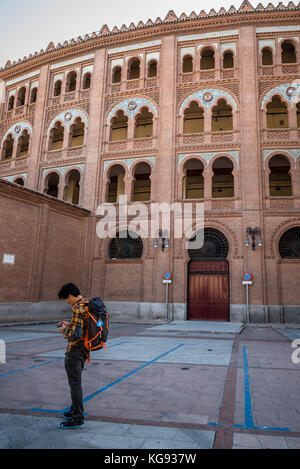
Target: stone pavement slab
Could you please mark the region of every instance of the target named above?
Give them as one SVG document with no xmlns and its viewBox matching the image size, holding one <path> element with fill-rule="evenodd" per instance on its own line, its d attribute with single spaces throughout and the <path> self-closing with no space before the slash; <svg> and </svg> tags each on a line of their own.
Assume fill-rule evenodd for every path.
<svg viewBox="0 0 300 469">
<path fill-rule="evenodd" d="M 214 431 L 175 428 L 169 427 L 122 424 L 99 421 L 86 421 L 83 428 L 75 430 L 63 430 L 58 427 L 62 419 L 47 417 L 35 417 L 27 415 L 0 414 L 0 449 L 125 449 L 212 449 L 215 436 Z"/>
<path fill-rule="evenodd" d="M 28 341 L 53 337 L 53 333 L 48 333 L 29 331 L 23 331 L 25 332 L 2 329 L 0 331 L 0 340 L 4 340 L 6 344 L 18 342 Z"/>
<path fill-rule="evenodd" d="M 233 341 L 227 340 L 214 340 L 204 339 L 200 341 L 191 339 L 181 338 L 180 339 L 161 337 L 129 337 L 123 336 L 109 340 L 107 356 L 103 350 L 94 352 L 91 354 L 93 360 L 121 360 L 149 362 L 154 360 L 158 363 L 178 363 L 210 365 L 228 366 L 232 350 Z M 65 349 L 42 354 L 40 355 L 49 358 L 64 357 Z"/>
<path fill-rule="evenodd" d="M 276 331 L 293 341 L 293 340 L 300 339 L 300 330 L 295 329 L 291 329 L 277 328 Z"/>
<path fill-rule="evenodd" d="M 161 325 L 112 324 L 107 355 L 102 351 L 93 353 L 91 363 L 86 365 L 83 376 L 83 394 L 87 422 L 86 428 L 63 435 L 58 427 L 63 409 L 70 405 L 70 397 L 63 359 L 65 354 L 66 342 L 53 325 L 17 326 L 0 330 L 5 332 L 10 340 L 7 344 L 7 363 L 0 366 L 1 403 L 0 408 L 0 445 L 6 447 L 35 448 L 45 446 L 51 448 L 85 448 L 96 447 L 108 449 L 152 449 L 247 448 L 300 448 L 300 401 L 299 397 L 300 365 L 292 362 L 291 338 L 271 327 L 247 326 L 242 330 L 234 324 L 209 323 L 209 327 L 201 322 L 185 323 L 179 322 Z M 101 436 L 101 441 L 91 443 L 92 433 Z M 287 332 L 298 332 L 297 328 L 287 327 Z M 23 335 L 25 342 L 18 340 Z"/>
<path fill-rule="evenodd" d="M 218 333 L 222 334 L 225 333 L 238 334 L 242 331 L 244 327 L 244 323 L 231 323 L 227 322 L 205 321 L 174 321 L 168 324 L 156 326 L 147 329 L 150 331 L 189 332 L 197 332 Z"/>
</svg>

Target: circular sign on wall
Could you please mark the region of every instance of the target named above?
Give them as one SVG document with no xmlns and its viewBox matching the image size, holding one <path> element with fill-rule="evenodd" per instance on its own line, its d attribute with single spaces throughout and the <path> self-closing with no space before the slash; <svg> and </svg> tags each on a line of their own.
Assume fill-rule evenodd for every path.
<svg viewBox="0 0 300 469">
<path fill-rule="evenodd" d="M 131 101 L 128 103 L 128 107 L 130 110 L 134 110 L 137 106 L 136 102 L 135 101 Z"/>
<path fill-rule="evenodd" d="M 165 272 L 163 275 L 163 279 L 166 280 L 171 280 L 172 278 L 172 274 L 169 272 Z"/>
<path fill-rule="evenodd" d="M 252 274 L 248 272 L 245 272 L 243 275 L 243 281 L 251 281 L 252 279 Z"/>
</svg>

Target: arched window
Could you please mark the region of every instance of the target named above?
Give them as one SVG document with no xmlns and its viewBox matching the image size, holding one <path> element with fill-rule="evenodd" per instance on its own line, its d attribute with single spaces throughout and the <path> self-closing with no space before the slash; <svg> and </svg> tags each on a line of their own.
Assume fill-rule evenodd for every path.
<svg viewBox="0 0 300 469">
<path fill-rule="evenodd" d="M 124 168 L 120 165 L 114 165 L 109 172 L 109 179 L 107 191 L 107 202 L 112 203 L 118 203 L 119 197 L 125 194 L 125 181 L 124 183 L 125 172 Z"/>
<path fill-rule="evenodd" d="M 193 60 L 192 56 L 185 56 L 182 63 L 182 73 L 192 73 L 193 71 Z"/>
<path fill-rule="evenodd" d="M 275 155 L 270 159 L 269 164 L 270 173 L 269 176 L 269 182 L 270 196 L 276 197 L 288 196 L 292 196 L 292 184 L 290 172 L 290 164 L 288 160 L 285 156 L 281 155 Z"/>
<path fill-rule="evenodd" d="M 58 193 L 59 177 L 56 173 L 52 173 L 48 175 L 45 182 L 45 188 L 44 193 L 51 196 L 56 198 L 58 197 Z"/>
<path fill-rule="evenodd" d="M 18 179 L 14 180 L 14 183 L 20 185 L 20 186 L 24 186 L 25 184 L 24 185 L 24 180 L 21 178 L 16 178 Z"/>
<path fill-rule="evenodd" d="M 64 200 L 68 202 L 73 204 L 78 205 L 79 201 L 80 187 L 80 182 L 81 176 L 78 170 L 73 170 L 67 175 L 66 180 L 66 184 L 64 192 Z"/>
<path fill-rule="evenodd" d="M 289 41 L 284 41 L 281 45 L 281 50 L 282 64 L 292 63 L 296 63 L 296 53 L 294 45 Z"/>
<path fill-rule="evenodd" d="M 183 131 L 185 134 L 190 133 L 197 133 L 204 132 L 204 110 L 199 106 L 198 102 L 194 101 L 192 101 L 189 106 L 189 107 L 185 109 L 184 114 L 184 124 Z"/>
<path fill-rule="evenodd" d="M 132 198 L 132 202 L 143 201 L 149 201 L 151 198 L 151 180 L 150 178 L 151 174 L 151 170 L 150 166 L 146 163 L 141 163 L 136 166 L 134 173 L 134 178 Z"/>
<path fill-rule="evenodd" d="M 83 82 L 83 90 L 90 89 L 91 87 L 91 73 L 87 73 L 84 75 Z"/>
<path fill-rule="evenodd" d="M 155 61 L 151 61 L 148 65 L 148 75 L 147 73 L 148 78 L 153 78 L 157 77 L 157 62 Z"/>
<path fill-rule="evenodd" d="M 69 92 L 73 92 L 76 90 L 77 84 L 77 76 L 76 72 L 73 71 L 68 74 L 66 82 L 66 88 L 65 92 L 67 93 Z"/>
<path fill-rule="evenodd" d="M 13 95 L 11 96 L 10 97 L 8 103 L 8 109 L 6 110 L 10 111 L 14 108 L 15 96 Z"/>
<path fill-rule="evenodd" d="M 224 99 L 220 99 L 217 104 L 212 110 L 212 131 L 229 131 L 233 130 L 233 122 L 232 107 L 228 105 Z"/>
<path fill-rule="evenodd" d="M 270 66 L 273 65 L 273 57 L 272 50 L 271 50 L 268 48 L 263 48 L 262 53 L 262 65 Z"/>
<path fill-rule="evenodd" d="M 114 68 L 112 76 L 112 83 L 115 84 L 120 83 L 121 81 L 122 71 L 120 66 L 118 66 Z"/>
<path fill-rule="evenodd" d="M 128 232 L 123 232 L 117 233 L 117 235 L 111 242 L 109 248 L 109 259 L 140 259 L 143 254 L 143 243 L 140 237 L 136 233 Z"/>
<path fill-rule="evenodd" d="M 62 82 L 61 80 L 57 80 L 55 83 L 54 88 L 54 97 L 60 96 L 62 91 Z"/>
<path fill-rule="evenodd" d="M 297 127 L 300 128 L 300 101 L 298 104 L 297 102 L 296 109 L 297 123 Z"/>
<path fill-rule="evenodd" d="M 128 80 L 139 79 L 140 77 L 140 60 L 136 58 L 135 58 L 131 60 L 128 65 Z"/>
<path fill-rule="evenodd" d="M 206 258 L 215 259 L 227 259 L 229 252 L 229 245 L 228 241 L 226 237 L 223 233 L 216 229 L 210 228 L 204 228 L 204 242 L 202 247 L 197 249 L 192 249 L 192 244 L 188 250 L 188 253 L 191 260 L 196 258 L 201 259 L 208 259 Z M 196 236 L 191 239 L 190 242 L 196 241 L 198 232 Z"/>
<path fill-rule="evenodd" d="M 267 128 L 288 128 L 288 112 L 287 105 L 280 100 L 282 99 L 278 96 L 274 96 L 271 102 L 267 104 L 266 108 L 267 110 Z"/>
<path fill-rule="evenodd" d="M 200 199 L 204 198 L 204 179 L 203 175 L 204 169 L 203 163 L 197 159 L 190 159 L 184 166 L 183 192 L 185 199 Z"/>
<path fill-rule="evenodd" d="M 234 177 L 232 173 L 234 167 L 232 161 L 228 158 L 224 157 L 220 157 L 214 161 L 213 166 L 212 189 L 212 198 L 223 198 L 234 197 Z"/>
<path fill-rule="evenodd" d="M 25 129 L 20 137 L 18 141 L 16 157 L 24 157 L 28 155 L 29 149 L 30 136 L 27 130 Z"/>
<path fill-rule="evenodd" d="M 81 119 L 82 118 L 78 117 L 73 124 L 70 129 L 70 135 L 69 146 L 74 147 L 78 146 L 82 146 L 84 144 L 84 140 L 85 124 Z"/>
<path fill-rule="evenodd" d="M 116 115 L 111 121 L 111 141 L 127 140 L 128 126 L 128 118 L 124 113 L 122 110 L 119 110 Z"/>
<path fill-rule="evenodd" d="M 31 104 L 35 103 L 37 99 L 37 89 L 36 87 L 31 90 L 30 103 Z"/>
<path fill-rule="evenodd" d="M 152 137 L 153 135 L 153 114 L 149 112 L 149 111 L 146 107 L 142 107 L 141 111 L 136 117 L 135 138 L 141 138 Z"/>
<path fill-rule="evenodd" d="M 48 149 L 49 151 L 53 150 L 57 150 L 63 148 L 64 134 L 64 128 L 60 122 L 58 121 L 54 126 L 50 133 L 49 143 L 49 147 Z"/>
<path fill-rule="evenodd" d="M 215 61 L 214 50 L 210 48 L 204 48 L 201 52 L 200 68 L 201 70 L 205 70 L 214 69 L 215 67 Z"/>
<path fill-rule="evenodd" d="M 300 227 L 295 227 L 286 231 L 281 237 L 279 243 L 279 252 L 282 259 L 300 259 Z"/>
<path fill-rule="evenodd" d="M 229 51 L 230 52 L 225 52 L 223 58 L 223 68 L 226 69 L 230 68 L 234 68 L 234 62 L 233 53 Z"/>
<path fill-rule="evenodd" d="M 12 135 L 10 134 L 9 134 L 3 144 L 2 153 L 2 160 L 7 160 L 12 158 L 13 152 L 14 140 Z"/>
<path fill-rule="evenodd" d="M 24 105 L 25 103 L 26 92 L 26 88 L 24 87 L 22 87 L 18 92 L 17 107 L 20 107 Z"/>
</svg>

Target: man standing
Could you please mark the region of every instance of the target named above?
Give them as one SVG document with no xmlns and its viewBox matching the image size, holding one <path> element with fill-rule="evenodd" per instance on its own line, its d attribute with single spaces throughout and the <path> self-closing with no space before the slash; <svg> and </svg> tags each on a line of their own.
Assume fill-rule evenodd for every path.
<svg viewBox="0 0 300 469">
<path fill-rule="evenodd" d="M 58 326 L 60 331 L 68 341 L 68 345 L 65 357 L 65 367 L 71 394 L 72 404 L 69 411 L 64 413 L 65 421 L 60 424 L 60 428 L 67 429 L 79 428 L 84 426 L 83 403 L 83 397 L 81 380 L 82 372 L 85 362 L 88 357 L 88 353 L 84 348 L 84 338 L 88 322 L 86 310 L 89 300 L 82 296 L 78 288 L 74 284 L 70 283 L 62 287 L 58 294 L 59 299 L 64 299 L 68 304 L 72 306 L 72 316 L 70 322 L 61 321 Z"/>
</svg>

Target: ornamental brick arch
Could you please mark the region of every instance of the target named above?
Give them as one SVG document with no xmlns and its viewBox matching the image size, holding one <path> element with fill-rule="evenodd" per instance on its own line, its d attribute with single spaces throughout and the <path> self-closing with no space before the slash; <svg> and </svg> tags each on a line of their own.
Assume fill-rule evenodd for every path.
<svg viewBox="0 0 300 469">
<path fill-rule="evenodd" d="M 279 55 L 281 64 L 285 65 L 286 64 L 297 64 L 300 51 L 299 53 L 299 41 L 298 41 L 293 38 L 288 38 L 286 37 L 281 39 L 278 43 Z M 285 53 L 289 51 L 284 51 L 286 44 L 287 46 L 291 45 L 293 47 L 294 51 L 294 57 L 292 57 L 292 50 L 289 52 L 291 52 L 291 56 L 289 58 L 289 54 Z M 285 61 L 287 60 L 293 60 L 291 61 Z"/>
<path fill-rule="evenodd" d="M 216 160 L 220 159 L 221 158 L 226 158 L 231 161 L 231 162 L 233 165 L 233 170 L 236 176 L 239 169 L 239 164 L 237 160 L 233 157 L 231 153 L 224 151 L 226 152 L 220 152 L 213 156 L 209 161 L 207 167 L 207 171 L 210 173 L 214 172 L 213 171 L 213 166 Z"/>
<path fill-rule="evenodd" d="M 204 229 L 213 229 L 218 231 L 223 234 L 226 238 L 228 242 L 228 248 L 229 246 L 227 258 L 230 265 L 233 259 L 240 258 L 239 253 L 239 245 L 235 233 L 230 229 L 228 225 L 218 220 L 208 219 L 204 219 Z M 191 235 L 184 237 L 184 242 L 186 243 L 194 237 L 199 229 L 200 228 L 193 225 Z M 191 259 L 188 252 L 187 245 L 184 251 L 184 258 L 186 266 L 190 261 Z"/>
<path fill-rule="evenodd" d="M 19 138 L 24 130 L 27 130 L 31 137 L 33 132 L 32 124 L 30 122 L 23 120 L 25 121 L 15 123 L 6 130 L 1 140 L 1 146 L 9 134 L 12 134 L 13 138 L 16 140 Z"/>
<path fill-rule="evenodd" d="M 128 183 L 130 187 L 130 201 L 135 202 L 149 202 L 152 198 L 153 190 L 154 172 L 154 168 L 151 162 L 145 159 L 141 158 L 135 163 L 131 167 L 129 176 Z M 141 184 L 137 183 L 139 182 L 137 176 L 138 174 L 145 179 L 140 180 Z M 141 169 L 145 172 L 138 173 L 136 172 Z"/>
<path fill-rule="evenodd" d="M 281 100 L 289 109 L 293 108 L 294 104 L 295 103 L 300 100 L 300 82 L 298 83 L 299 80 L 292 82 L 285 82 L 278 85 L 265 92 L 261 98 L 261 110 L 266 111 L 266 106 L 272 102 L 272 98 L 276 95 L 280 96 Z"/>
<path fill-rule="evenodd" d="M 201 89 L 191 94 L 182 98 L 178 105 L 178 129 L 180 134 L 184 133 L 183 132 L 184 120 L 184 113 L 187 108 L 192 101 L 196 101 L 200 107 L 204 109 L 204 131 L 211 131 L 211 124 L 212 110 L 217 104 L 220 99 L 225 100 L 227 105 L 231 106 L 232 110 L 233 126 L 233 130 L 238 129 L 239 125 L 239 108 L 237 99 L 232 93 L 227 90 L 220 88 L 207 88 L 205 89 Z"/>
<path fill-rule="evenodd" d="M 105 202 L 114 203 L 118 202 L 118 196 L 125 195 L 126 191 L 126 185 L 128 180 L 128 176 L 129 170 L 126 164 L 119 160 L 117 161 L 113 161 L 105 168 L 103 176 L 103 185 L 102 183 L 103 191 L 101 200 L 105 200 Z M 117 177 L 116 197 L 110 190 L 112 188 L 110 187 L 111 183 L 111 172 L 119 168 L 120 167 L 121 171 L 117 171 L 117 174 L 114 176 Z M 123 181 L 119 181 L 119 177 L 121 177 Z M 123 177 L 122 177 L 122 171 L 124 171 Z M 122 187 L 119 186 L 122 182 Z"/>
<path fill-rule="evenodd" d="M 283 234 L 287 231 L 292 228 L 299 228 L 300 226 L 300 219 L 299 217 L 297 218 L 293 218 L 285 221 L 278 225 L 274 230 L 271 237 L 270 244 L 271 258 L 275 259 L 278 261 L 282 260 L 279 250 L 279 242 Z"/>
<path fill-rule="evenodd" d="M 140 247 L 138 257 L 130 257 L 118 258 L 120 262 L 121 259 L 124 263 L 142 261 L 147 255 L 147 249 L 145 249 L 147 244 L 146 239 L 141 237 L 137 232 L 131 229 L 126 225 L 118 222 L 113 226 L 109 226 L 106 234 L 105 238 L 99 238 L 98 252 L 99 256 L 107 260 L 112 259 L 110 256 L 110 249 L 112 244 L 117 237 L 121 232 L 123 237 L 127 231 L 137 236 L 136 240 L 138 241 Z M 125 240 L 125 244 L 128 238 L 120 238 Z M 134 238 L 132 238 L 132 239 L 134 243 Z"/>
<path fill-rule="evenodd" d="M 47 132 L 47 136 L 48 136 L 54 124 L 58 121 L 60 121 L 63 126 L 67 129 L 72 125 L 73 125 L 76 118 L 80 117 L 85 124 L 87 130 L 89 125 L 87 113 L 81 109 L 73 108 L 70 109 L 67 109 L 61 112 L 53 118 L 48 126 Z"/>
<path fill-rule="evenodd" d="M 287 164 L 285 166 L 287 167 L 289 164 L 289 170 L 285 171 L 286 175 L 286 183 L 288 182 L 289 189 L 287 193 L 285 189 L 284 196 L 288 195 L 292 196 L 294 194 L 297 176 L 296 166 L 296 162 L 292 156 L 288 151 L 277 150 L 270 153 L 265 160 L 264 165 L 265 168 L 264 175 L 265 195 L 269 198 L 270 196 L 274 197 L 275 195 L 279 197 L 281 196 L 280 191 L 278 194 L 274 194 L 274 190 L 270 187 L 276 185 L 274 178 L 276 176 L 276 172 L 272 171 L 272 168 L 270 168 L 270 163 L 275 157 L 280 157 L 286 160 Z M 283 162 L 279 162 L 281 167 Z M 281 186 L 280 181 L 277 185 Z"/>
<path fill-rule="evenodd" d="M 106 140 L 109 141 L 110 140 L 112 120 L 117 114 L 118 112 L 122 111 L 127 118 L 128 118 L 127 139 L 133 139 L 135 134 L 135 123 L 136 117 L 140 112 L 143 107 L 146 107 L 153 116 L 153 135 L 156 135 L 157 129 L 157 125 L 158 111 L 157 106 L 150 98 L 146 97 L 134 97 L 121 101 L 117 104 L 113 105 L 107 112 L 106 123 Z"/>
<path fill-rule="evenodd" d="M 208 162 L 202 155 L 198 154 L 189 154 L 188 156 L 184 156 L 186 157 L 180 162 L 178 170 L 178 176 L 181 180 L 184 176 L 184 167 L 189 160 L 195 159 L 199 160 L 203 164 L 204 168 L 205 171 L 209 171 L 208 170 L 209 163 Z"/>
</svg>

